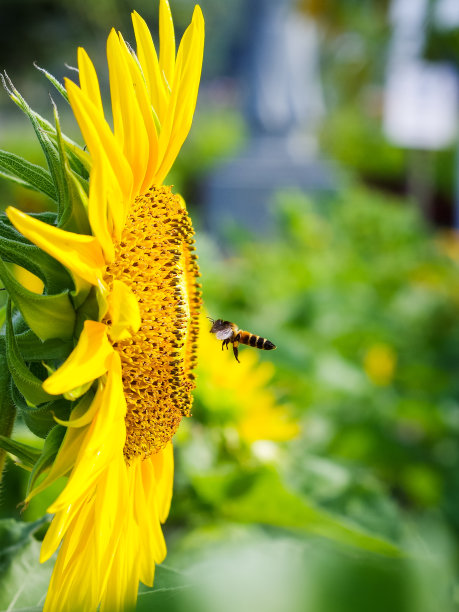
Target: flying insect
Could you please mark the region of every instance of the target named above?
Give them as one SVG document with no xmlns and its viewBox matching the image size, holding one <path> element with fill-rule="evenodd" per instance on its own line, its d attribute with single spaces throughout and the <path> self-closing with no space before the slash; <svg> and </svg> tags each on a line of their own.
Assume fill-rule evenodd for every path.
<svg viewBox="0 0 459 612">
<path fill-rule="evenodd" d="M 272 350 L 276 348 L 276 345 L 266 338 L 256 335 L 244 330 L 240 330 L 236 324 L 231 322 L 220 319 L 215 320 L 209 317 L 206 317 L 212 322 L 212 326 L 209 332 L 214 334 L 218 340 L 222 340 L 222 349 L 223 351 L 225 344 L 228 350 L 230 344 L 232 344 L 234 354 L 236 361 L 240 362 L 238 358 L 238 345 L 243 344 L 263 350 Z"/>
</svg>

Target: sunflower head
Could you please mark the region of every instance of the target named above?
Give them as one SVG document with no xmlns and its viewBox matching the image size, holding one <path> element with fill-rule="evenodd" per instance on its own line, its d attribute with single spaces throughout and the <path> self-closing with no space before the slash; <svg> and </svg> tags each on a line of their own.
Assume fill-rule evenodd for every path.
<svg viewBox="0 0 459 612">
<path fill-rule="evenodd" d="M 114 262 L 107 267 L 104 281 L 110 289 L 115 282 L 121 282 L 136 296 L 139 307 L 141 323 L 137 333 L 115 342 L 114 347 L 121 358 L 124 390 L 127 404 L 125 457 L 129 460 L 135 457 L 144 457 L 163 448 L 171 439 L 183 416 L 189 416 L 191 407 L 191 391 L 194 387 L 194 366 L 200 301 L 199 284 L 195 281 L 198 275 L 191 222 L 181 198 L 172 194 L 170 187 L 154 187 L 134 201 L 121 240 L 117 246 Z M 105 321 L 111 328 L 111 321 Z"/>
<path fill-rule="evenodd" d="M 108 37 L 107 48 L 113 127 L 107 121 L 96 72 L 86 51 L 78 49 L 79 85 L 67 79 L 64 86 L 43 70 L 73 110 L 86 144 L 82 147 L 63 135 L 55 104 L 53 125 L 34 112 L 6 76 L 3 81 L 11 98 L 30 119 L 45 155 L 47 168 L 37 167 L 13 154 L 0 153 L 0 172 L 44 194 L 54 202 L 55 212 L 28 215 L 11 206 L 0 218 L 0 278 L 9 296 L 4 308 L 5 325 L 0 336 L 0 364 L 7 374 L 0 377 L 0 446 L 16 454 L 31 471 L 28 499 L 64 475 L 69 481 L 49 510 L 55 516 L 42 544 L 41 559 L 46 560 L 61 545 L 44 610 L 102 609 L 123 611 L 134 604 L 139 580 L 152 585 L 155 564 L 164 560 L 165 546 L 160 525 L 167 518 L 172 490 L 173 460 L 171 440 L 183 416 L 190 416 L 201 298 L 192 227 L 183 199 L 163 183 L 191 127 L 202 66 L 204 23 L 198 6 L 177 50 L 168 0 L 160 0 L 160 49 L 158 55 L 146 23 L 135 11 L 132 15 L 136 44 L 135 52 L 114 29 Z M 46 440 L 41 453 L 8 439 L 17 408 L 32 432 Z M 24 270 L 39 280 L 32 289 Z"/>
</svg>

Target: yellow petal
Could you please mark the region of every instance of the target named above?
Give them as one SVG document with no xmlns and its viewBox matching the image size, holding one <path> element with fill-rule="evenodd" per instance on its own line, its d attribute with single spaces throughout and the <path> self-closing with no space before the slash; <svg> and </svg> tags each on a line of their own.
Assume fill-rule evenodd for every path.
<svg viewBox="0 0 459 612">
<path fill-rule="evenodd" d="M 109 297 L 109 310 L 111 321 L 111 326 L 109 332 L 110 337 L 112 341 L 125 340 L 137 332 L 141 324 L 141 320 L 138 302 L 135 296 L 125 283 L 115 279 L 113 282 L 113 287 Z"/>
<path fill-rule="evenodd" d="M 98 409 L 98 402 L 94 401 L 93 395 L 89 392 L 72 411 L 68 421 L 60 419 L 54 416 L 55 421 L 60 424 L 69 428 L 81 428 L 91 423 Z"/>
<path fill-rule="evenodd" d="M 159 152 L 158 156 L 159 164 L 155 174 L 155 184 L 161 184 L 169 171 L 190 130 L 195 109 L 202 67 L 204 40 L 204 21 L 200 8 L 196 5 L 192 22 L 183 36 L 178 52 L 175 72 L 171 95 L 164 123 L 162 124 L 159 142 Z"/>
<path fill-rule="evenodd" d="M 106 121 L 91 101 L 77 85 L 68 79 L 64 79 L 70 103 L 88 148 L 92 156 L 100 160 L 107 159 L 112 169 L 113 175 L 118 183 L 126 204 L 131 199 L 132 185 L 132 172 L 119 144 Z M 125 214 L 124 210 L 120 210 L 119 214 Z"/>
<path fill-rule="evenodd" d="M 149 157 L 149 141 L 132 82 L 128 65 L 122 47 L 125 43 L 121 36 L 117 36 L 116 32 L 112 29 L 107 42 L 107 56 L 109 68 L 113 118 L 115 127 L 115 135 L 118 140 L 123 143 L 123 152 L 131 168 L 133 176 L 133 197 L 137 196 L 144 179 Z"/>
<path fill-rule="evenodd" d="M 92 102 L 99 111 L 103 118 L 104 114 L 97 73 L 92 62 L 84 48 L 80 47 L 78 49 L 78 62 L 80 86 L 82 90 Z"/>
<path fill-rule="evenodd" d="M 148 482 L 143 478 L 144 463 L 151 464 L 148 460 L 134 464 L 132 471 L 134 480 L 134 515 L 142 536 L 143 545 L 140 554 L 140 566 L 141 580 L 146 584 L 152 586 L 154 575 L 154 565 L 153 560 L 159 564 L 165 558 L 166 552 L 166 546 L 159 520 L 157 510 L 151 499 L 152 495 L 157 487 L 153 470 L 151 470 L 150 479 Z"/>
<path fill-rule="evenodd" d="M 145 171 L 145 176 L 139 192 L 143 193 L 152 185 L 154 173 L 157 165 L 158 155 L 158 133 L 144 77 L 137 62 L 124 44 L 122 47 L 130 72 L 131 78 L 138 103 L 140 111 L 142 115 L 148 137 L 149 145 L 148 149 L 149 153 L 147 167 Z"/>
<path fill-rule="evenodd" d="M 111 176 L 109 169 L 102 167 L 97 163 L 92 167 L 90 178 L 89 203 L 88 209 L 89 219 L 92 231 L 98 240 L 104 252 L 105 259 L 108 263 L 112 262 L 115 256 L 115 252 L 110 230 L 107 209 L 107 178 Z"/>
<path fill-rule="evenodd" d="M 86 320 L 77 345 L 63 365 L 50 376 L 43 384 L 43 388 L 50 394 L 57 395 L 69 391 L 101 376 L 107 372 L 110 358 L 113 353 L 113 348 L 107 337 L 107 328 L 104 324 L 94 321 Z"/>
<path fill-rule="evenodd" d="M 66 433 L 56 458 L 45 478 L 33 490 L 26 499 L 26 502 L 49 486 L 58 479 L 68 474 L 73 467 L 83 440 L 87 430 L 83 426 L 88 425 L 97 410 L 97 405 L 92 394 L 88 393 L 71 412 L 70 420 L 67 422 L 61 421 L 55 417 L 56 421 L 69 427 Z"/>
<path fill-rule="evenodd" d="M 167 102 L 167 95 L 160 69 L 157 55 L 150 31 L 146 23 L 135 10 L 132 14 L 132 18 L 137 46 L 137 54 L 148 89 L 151 103 L 161 123 L 166 112 Z"/>
<path fill-rule="evenodd" d="M 80 497 L 67 506 L 64 511 L 55 516 L 46 534 L 41 547 L 40 554 L 40 562 L 42 563 L 49 559 L 55 551 L 72 521 L 81 511 L 85 503 L 86 499 L 85 495 L 80 496 Z"/>
<path fill-rule="evenodd" d="M 95 237 L 68 232 L 47 224 L 12 207 L 8 207 L 6 212 L 13 225 L 27 238 L 61 263 L 76 275 L 94 285 L 103 277 L 105 262 L 99 242 Z"/>
<path fill-rule="evenodd" d="M 66 487 L 48 510 L 53 513 L 64 510 L 83 494 L 88 492 L 103 472 L 107 468 L 117 455 L 122 454 L 126 435 L 125 422 L 126 404 L 121 375 L 121 364 L 119 355 L 113 351 L 109 361 L 109 367 L 106 385 L 100 382 L 96 396 L 100 402 L 100 407 L 89 429 L 79 453 L 73 470 Z"/>
<path fill-rule="evenodd" d="M 171 441 L 161 452 L 151 456 L 152 461 L 158 485 L 156 494 L 157 498 L 156 502 L 161 523 L 164 523 L 167 518 L 170 508 L 172 495 L 174 466 L 173 449 Z"/>
<path fill-rule="evenodd" d="M 168 0 L 160 0 L 159 19 L 160 56 L 159 61 L 160 70 L 166 80 L 166 89 L 171 87 L 174 73 L 175 63 L 175 37 L 173 21 Z"/>
</svg>

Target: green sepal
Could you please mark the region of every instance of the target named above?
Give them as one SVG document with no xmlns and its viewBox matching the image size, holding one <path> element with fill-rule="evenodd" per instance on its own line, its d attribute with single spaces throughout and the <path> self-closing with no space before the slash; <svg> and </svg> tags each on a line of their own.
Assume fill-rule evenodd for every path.
<svg viewBox="0 0 459 612">
<path fill-rule="evenodd" d="M 29 479 L 27 487 L 27 492 L 26 496 L 28 496 L 35 484 L 38 477 L 52 465 L 56 457 L 66 432 L 67 428 L 60 425 L 55 425 L 50 431 L 46 437 L 42 452 L 34 466 Z"/>
<path fill-rule="evenodd" d="M 45 438 L 51 430 L 56 424 L 54 415 L 63 420 L 68 420 L 71 408 L 71 402 L 59 396 L 52 401 L 43 404 L 36 408 L 28 405 L 16 387 L 12 384 L 11 392 L 12 398 L 19 411 L 20 414 L 30 431 L 40 438 Z"/>
<path fill-rule="evenodd" d="M 4 87 L 11 98 L 28 117 L 32 124 L 45 154 L 48 165 L 51 175 L 57 186 L 56 179 L 59 175 L 59 169 L 55 165 L 57 160 L 56 131 L 53 125 L 30 108 L 30 107 L 14 86 L 7 75 L 0 75 Z M 91 165 L 90 157 L 83 149 L 67 136 L 63 136 L 66 150 L 68 152 L 72 169 L 85 179 L 88 178 Z M 58 174 L 55 176 L 55 170 L 57 170 Z"/>
<path fill-rule="evenodd" d="M 0 174 L 10 180 L 12 180 L 30 189 L 43 193 L 54 201 L 57 201 L 56 191 L 49 172 L 43 168 L 30 162 L 15 154 L 6 151 L 0 150 Z"/>
<path fill-rule="evenodd" d="M 6 319 L 6 356 L 9 370 L 16 387 L 28 403 L 34 406 L 48 402 L 56 397 L 45 392 L 42 387 L 43 381 L 33 374 L 26 365 L 19 351 L 16 341 L 11 316 L 11 301 L 8 300 Z"/>
<path fill-rule="evenodd" d="M 17 441 L 5 436 L 0 435 L 0 448 L 4 451 L 18 458 L 20 462 L 21 467 L 32 469 L 41 456 L 42 452 L 41 450 L 23 443 Z"/>
<path fill-rule="evenodd" d="M 64 361 L 68 356 L 74 347 L 72 340 L 65 340 L 58 338 L 51 338 L 42 342 L 31 329 L 21 334 L 16 335 L 17 344 L 22 356 L 25 361 L 35 361 L 39 362 L 43 360 L 55 360 Z"/>
<path fill-rule="evenodd" d="M 16 415 L 16 408 L 11 398 L 9 391 L 11 377 L 7 365 L 7 360 L 4 348 L 0 353 L 0 436 L 8 439 L 12 431 Z M 5 457 L 5 452 L 0 451 L 0 481 L 2 473 Z"/>
<path fill-rule="evenodd" d="M 73 284 L 70 276 L 66 270 L 59 262 L 43 251 L 38 247 L 34 245 L 15 229 L 4 214 L 0 214 L 0 257 L 6 262 L 18 264 L 37 276 L 42 280 L 46 288 L 46 293 L 51 294 L 60 293 L 63 289 L 70 288 Z"/>
<path fill-rule="evenodd" d="M 86 383 L 77 387 L 68 392 L 63 393 L 64 398 L 68 399 L 69 400 L 74 401 L 82 396 L 86 394 L 91 387 L 94 381 L 90 381 Z"/>
<path fill-rule="evenodd" d="M 62 136 L 65 146 L 66 151 L 69 157 L 71 168 L 83 179 L 88 180 L 92 164 L 89 153 L 71 139 L 64 134 Z M 55 144 L 56 142 L 56 131 L 53 125 L 37 113 L 35 113 L 38 122 L 40 126 L 50 137 Z"/>
<path fill-rule="evenodd" d="M 50 73 L 45 69 L 41 67 L 34 61 L 34 65 L 36 69 L 43 73 L 46 77 L 53 85 L 61 95 L 65 99 L 68 104 L 69 102 L 68 95 L 64 86 Z"/>
<path fill-rule="evenodd" d="M 70 168 L 67 158 L 61 131 L 59 118 L 56 106 L 52 100 L 54 117 L 56 129 L 56 140 L 60 162 L 64 177 L 63 193 L 61 198 L 58 225 L 61 229 L 82 234 L 91 234 L 87 210 L 88 196 L 87 192 L 88 186 L 84 187 L 82 183 L 77 179 L 75 174 Z"/>
<path fill-rule="evenodd" d="M 75 322 L 75 312 L 70 299 L 68 291 L 52 295 L 40 295 L 32 292 L 23 287 L 14 277 L 0 257 L 0 277 L 10 296 L 33 332 L 43 341 L 51 338 L 72 339 Z"/>
<path fill-rule="evenodd" d="M 44 360 L 55 360 L 64 361 L 73 349 L 73 342 L 69 340 L 65 341 L 57 338 L 53 338 L 42 342 L 30 329 L 21 333 L 15 333 L 16 340 L 19 351 L 24 361 L 36 362 L 40 362 Z M 6 339 L 4 333 L 0 335 L 0 351 L 6 351 Z"/>
<path fill-rule="evenodd" d="M 76 314 L 75 337 L 79 337 L 83 329 L 85 321 L 89 319 L 90 320 L 98 321 L 100 312 L 99 303 L 99 290 L 93 286 L 90 291 L 86 299 L 77 310 Z"/>
<path fill-rule="evenodd" d="M 49 136 L 42 128 L 37 118 L 37 114 L 33 111 L 19 92 L 14 86 L 8 77 L 3 78 L 3 83 L 11 98 L 28 117 L 33 127 L 45 156 L 51 177 L 54 183 L 56 189 L 58 208 L 58 214 L 61 213 L 62 202 L 65 197 L 65 181 L 64 172 L 60 160 L 57 146 L 52 141 Z"/>
</svg>

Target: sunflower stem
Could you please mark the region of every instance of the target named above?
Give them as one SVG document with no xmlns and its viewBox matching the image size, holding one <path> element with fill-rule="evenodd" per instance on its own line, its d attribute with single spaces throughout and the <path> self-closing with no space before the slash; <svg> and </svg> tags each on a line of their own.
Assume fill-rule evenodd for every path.
<svg viewBox="0 0 459 612">
<path fill-rule="evenodd" d="M 16 415 L 16 408 L 13 402 L 9 391 L 10 377 L 5 354 L 0 354 L 0 435 L 10 438 L 11 435 Z M 0 483 L 1 481 L 6 455 L 6 451 L 0 447 Z"/>
</svg>

